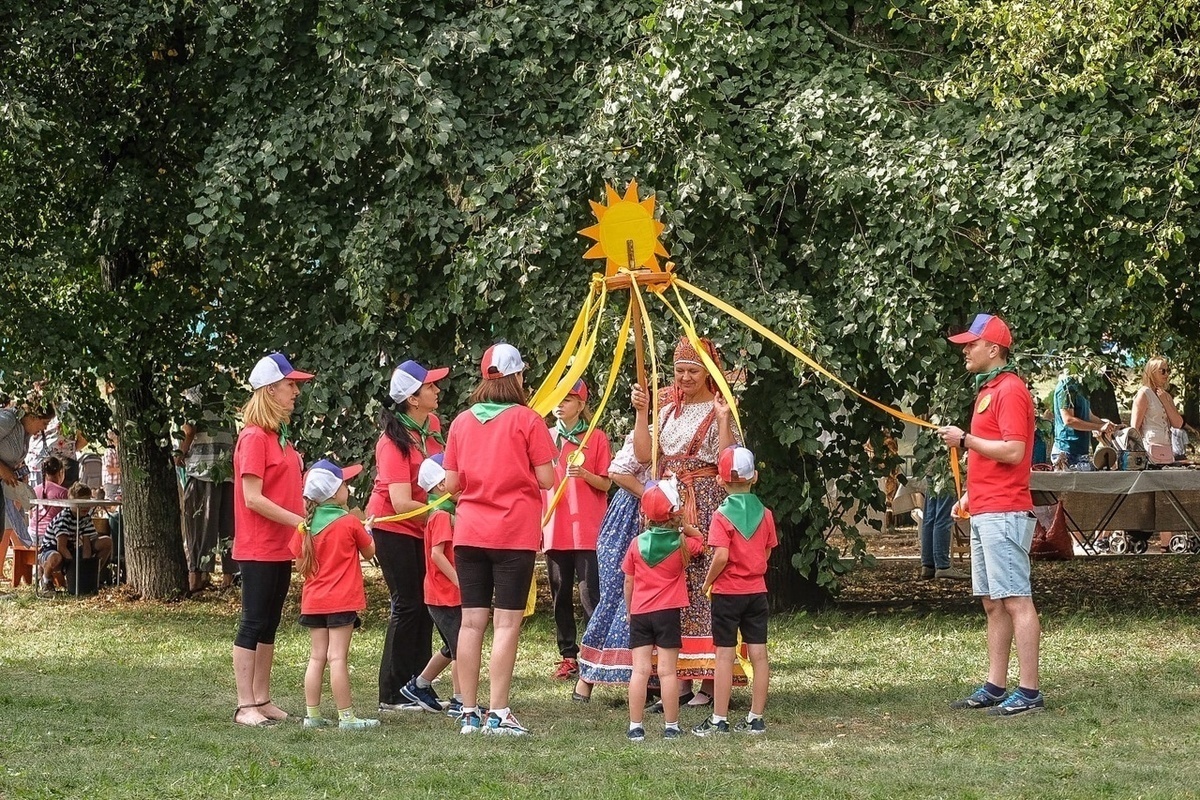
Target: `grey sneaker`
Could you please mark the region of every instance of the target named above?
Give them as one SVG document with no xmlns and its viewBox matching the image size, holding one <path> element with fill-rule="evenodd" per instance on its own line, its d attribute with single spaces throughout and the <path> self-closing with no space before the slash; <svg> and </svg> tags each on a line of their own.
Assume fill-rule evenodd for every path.
<svg viewBox="0 0 1200 800">
<path fill-rule="evenodd" d="M 730 727 L 727 721 L 714 722 L 711 716 L 700 725 L 693 728 L 692 733 L 699 737 L 706 737 L 712 735 L 726 735 L 730 733 Z"/>
<path fill-rule="evenodd" d="M 1045 707 L 1044 695 L 1039 691 L 1034 699 L 1027 698 L 1020 690 L 1013 692 L 1001 703 L 987 709 L 987 715 L 1007 717 L 1023 714 L 1043 711 Z"/>
<path fill-rule="evenodd" d="M 935 570 L 933 567 L 923 566 L 921 567 L 920 576 L 923 579 L 931 579 L 935 577 Z"/>
<path fill-rule="evenodd" d="M 934 577 L 938 579 L 969 580 L 972 578 L 972 574 L 952 566 L 948 568 L 938 569 L 935 572 Z"/>
<path fill-rule="evenodd" d="M 766 726 L 765 721 L 761 716 L 749 722 L 744 720 L 736 725 L 733 729 L 734 733 L 753 735 L 763 735 L 766 731 Z"/>
<path fill-rule="evenodd" d="M 950 708 L 955 709 L 975 709 L 988 708 L 999 705 L 1005 699 L 1003 694 L 997 695 L 990 694 L 984 686 L 980 686 L 970 695 L 965 698 L 955 701 L 950 704 Z"/>
<path fill-rule="evenodd" d="M 301 726 L 305 729 L 315 729 L 335 727 L 338 724 L 334 721 L 321 717 L 311 717 L 305 716 Z"/>
<path fill-rule="evenodd" d="M 363 730 L 380 726 L 380 721 L 377 719 L 365 719 L 354 717 L 352 718 L 339 720 L 338 724 L 339 730 Z"/>
</svg>

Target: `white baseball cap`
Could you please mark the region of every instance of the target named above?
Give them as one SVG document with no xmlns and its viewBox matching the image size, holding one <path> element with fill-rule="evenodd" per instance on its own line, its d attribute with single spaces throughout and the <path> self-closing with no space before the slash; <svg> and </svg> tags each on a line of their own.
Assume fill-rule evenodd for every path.
<svg viewBox="0 0 1200 800">
<path fill-rule="evenodd" d="M 253 389 L 258 389 L 285 379 L 300 381 L 311 380 L 315 375 L 294 369 L 283 354 L 276 352 L 264 357 L 257 362 L 250 375 L 250 384 Z"/>
<path fill-rule="evenodd" d="M 521 355 L 515 347 L 506 343 L 497 343 L 489 348 L 484 354 L 481 365 L 481 371 L 484 379 L 495 379 L 515 374 L 521 372 L 526 368 Z"/>
<path fill-rule="evenodd" d="M 344 467 L 340 467 L 332 461 L 322 459 L 312 465 L 305 477 L 303 494 L 305 498 L 320 503 L 327 501 L 335 495 L 343 483 L 356 477 L 362 470 L 362 465 L 355 465 Z"/>
<path fill-rule="evenodd" d="M 439 453 L 425 459 L 420 465 L 417 482 L 419 487 L 426 492 L 430 492 L 438 485 L 444 481 L 446 474 L 443 464 L 443 454 Z"/>
</svg>

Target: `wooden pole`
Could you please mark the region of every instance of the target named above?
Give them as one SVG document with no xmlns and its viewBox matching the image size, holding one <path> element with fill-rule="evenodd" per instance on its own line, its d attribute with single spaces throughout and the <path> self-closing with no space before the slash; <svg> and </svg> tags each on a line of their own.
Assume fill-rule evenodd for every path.
<svg viewBox="0 0 1200 800">
<path fill-rule="evenodd" d="M 635 339 L 635 353 L 637 377 L 637 382 L 649 392 L 653 390 L 648 386 L 645 365 L 643 322 L 639 310 L 635 308 L 632 315 Z M 635 249 L 633 240 L 626 240 L 626 246 L 628 267 L 632 274 L 635 269 Z M 632 282 L 635 277 L 631 274 L 631 282 L 629 300 L 630 304 L 636 304 Z"/>
</svg>

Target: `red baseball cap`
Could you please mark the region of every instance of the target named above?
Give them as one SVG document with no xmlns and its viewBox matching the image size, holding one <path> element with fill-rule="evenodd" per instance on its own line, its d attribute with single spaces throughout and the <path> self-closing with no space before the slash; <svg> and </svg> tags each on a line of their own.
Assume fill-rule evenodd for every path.
<svg viewBox="0 0 1200 800">
<path fill-rule="evenodd" d="M 568 394 L 568 396 L 576 396 L 582 401 L 586 403 L 589 396 L 588 386 L 583 379 L 579 379 Z"/>
<path fill-rule="evenodd" d="M 682 506 L 674 480 L 658 482 L 645 490 L 641 498 L 640 505 L 642 512 L 650 522 L 655 523 L 667 522 Z"/>
<path fill-rule="evenodd" d="M 949 341 L 956 344 L 964 344 L 981 339 L 1005 347 L 1011 347 L 1013 341 L 1011 332 L 1008 326 L 1000 317 L 982 313 L 976 316 L 968 331 L 948 337 Z"/>
</svg>

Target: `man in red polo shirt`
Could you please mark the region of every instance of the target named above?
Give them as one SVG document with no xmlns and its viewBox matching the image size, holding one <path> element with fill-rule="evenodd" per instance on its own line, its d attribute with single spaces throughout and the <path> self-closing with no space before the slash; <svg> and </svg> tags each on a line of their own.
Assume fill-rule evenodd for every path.
<svg viewBox="0 0 1200 800">
<path fill-rule="evenodd" d="M 957 709 L 987 709 L 990 715 L 1007 716 L 1044 710 L 1044 698 L 1039 689 L 1038 663 L 1041 627 L 1031 593 L 1029 552 L 1034 528 L 1029 482 L 1034 431 L 1033 400 L 1024 382 L 1007 363 L 1013 338 L 1007 324 L 997 316 L 979 313 L 968 331 L 948 338 L 963 347 L 966 370 L 975 375 L 977 394 L 969 433 L 956 426 L 944 426 L 937 431 L 946 444 L 968 451 L 967 490 L 951 512 L 956 516 L 971 515 L 971 558 L 973 593 L 981 598 L 987 616 L 989 665 L 987 681 L 967 697 L 950 704 Z M 1018 689 L 1006 694 L 1010 652 L 1015 641 L 1019 665 Z"/>
</svg>

